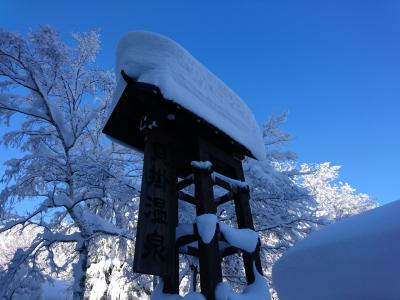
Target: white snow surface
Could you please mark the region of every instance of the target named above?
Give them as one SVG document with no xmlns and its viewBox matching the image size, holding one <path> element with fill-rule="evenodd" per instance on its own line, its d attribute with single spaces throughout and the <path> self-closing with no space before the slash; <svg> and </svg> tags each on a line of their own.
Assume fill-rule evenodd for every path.
<svg viewBox="0 0 400 300">
<path fill-rule="evenodd" d="M 258 241 L 258 234 L 254 230 L 248 229 L 239 229 L 233 228 L 221 222 L 220 221 L 219 226 L 220 230 L 230 245 L 235 246 L 235 247 L 250 253 L 254 252 L 256 248 Z"/>
<path fill-rule="evenodd" d="M 204 214 L 196 217 L 196 221 L 198 232 L 203 242 L 207 244 L 211 242 L 211 241 L 214 236 L 216 229 L 216 225 L 218 221 L 217 216 L 214 214 Z"/>
<path fill-rule="evenodd" d="M 264 277 L 258 273 L 254 265 L 253 264 L 253 268 L 255 275 L 255 281 L 251 284 L 246 287 L 242 293 L 238 293 L 234 292 L 226 282 L 220 283 L 216 286 L 215 294 L 216 300 L 270 300 L 271 298 L 268 285 Z"/>
<path fill-rule="evenodd" d="M 164 97 L 178 104 L 199 116 L 228 135 L 234 140 L 247 148 L 258 160 L 265 160 L 265 149 L 260 129 L 253 114 L 247 106 L 233 91 L 182 47 L 171 39 L 155 33 L 137 31 L 128 33 L 120 39 L 116 52 L 116 65 L 117 87 L 114 97 L 114 108 L 127 84 L 119 73 L 123 70 L 131 77 L 138 81 L 153 84 L 159 87 Z"/>
<path fill-rule="evenodd" d="M 150 300 L 201 300 L 206 300 L 204 296 L 203 295 L 199 293 L 191 292 L 186 295 L 183 297 L 177 294 L 167 294 L 162 292 L 164 284 L 162 279 L 161 278 L 157 286 L 153 292 L 150 297 Z"/>
<path fill-rule="evenodd" d="M 279 300 L 317 300 L 380 299 L 391 300 L 400 299 L 400 201 L 396 201 L 341 221 L 322 229 L 303 240 L 286 252 L 273 268 L 273 283 L 278 292 Z"/>
<path fill-rule="evenodd" d="M 42 285 L 43 293 L 42 298 L 45 300 L 72 300 L 72 291 L 68 289 L 70 287 L 72 283 L 67 281 L 60 280 L 56 280 L 52 283 L 46 282 Z M 31 300 L 33 298 L 28 296 L 27 300 Z"/>
</svg>

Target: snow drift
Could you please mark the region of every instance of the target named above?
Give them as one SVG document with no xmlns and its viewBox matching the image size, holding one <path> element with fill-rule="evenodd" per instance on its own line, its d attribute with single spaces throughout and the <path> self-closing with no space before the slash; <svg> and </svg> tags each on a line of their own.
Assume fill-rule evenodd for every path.
<svg viewBox="0 0 400 300">
<path fill-rule="evenodd" d="M 394 300 L 400 298 L 400 201 L 391 203 L 344 220 L 320 230 L 302 241 L 288 251 L 275 265 L 273 269 L 273 283 L 278 292 L 279 300 L 311 300 L 316 299 L 333 300 L 366 299 Z"/>
<path fill-rule="evenodd" d="M 121 74 L 122 69 L 129 76 L 137 81 L 156 85 L 161 90 L 163 97 L 176 103 L 204 119 L 245 147 L 259 160 L 265 160 L 265 149 L 260 129 L 251 111 L 246 105 L 234 92 L 183 48 L 175 42 L 163 36 L 148 32 L 132 32 L 127 34 L 120 40 L 116 52 L 116 64 L 117 86 L 114 98 L 114 107 L 125 89 L 126 83 Z"/>
</svg>

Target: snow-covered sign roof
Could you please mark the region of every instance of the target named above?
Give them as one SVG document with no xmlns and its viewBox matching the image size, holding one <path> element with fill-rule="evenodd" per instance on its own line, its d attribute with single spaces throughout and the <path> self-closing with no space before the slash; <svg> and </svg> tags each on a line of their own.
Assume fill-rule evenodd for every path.
<svg viewBox="0 0 400 300">
<path fill-rule="evenodd" d="M 273 283 L 278 292 L 279 300 L 310 300 L 314 299 L 335 300 L 364 299 L 380 299 L 391 300 L 400 299 L 400 201 L 394 202 L 339 222 L 322 229 L 300 242 L 288 251 L 275 265 L 273 269 Z"/>
<path fill-rule="evenodd" d="M 164 98 L 175 102 L 208 122 L 246 148 L 259 160 L 263 160 L 265 156 L 265 150 L 260 129 L 253 114 L 247 106 L 234 92 L 183 48 L 172 40 L 158 34 L 147 32 L 132 32 L 125 35 L 120 41 L 117 48 L 116 60 L 117 87 L 114 99 L 114 107 L 120 98 L 127 84 L 121 74 L 122 69 L 130 77 L 140 82 L 156 85 L 160 90 Z"/>
</svg>

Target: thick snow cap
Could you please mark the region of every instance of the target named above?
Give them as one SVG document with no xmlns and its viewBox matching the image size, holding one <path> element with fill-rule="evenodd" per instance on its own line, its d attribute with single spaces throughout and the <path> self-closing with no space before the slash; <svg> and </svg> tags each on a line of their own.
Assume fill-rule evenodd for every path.
<svg viewBox="0 0 400 300">
<path fill-rule="evenodd" d="M 394 202 L 333 224 L 311 235 L 287 251 L 279 261 L 273 266 L 273 282 L 280 300 L 327 300 L 378 299 L 393 300 L 400 299 L 400 201 Z"/>
<path fill-rule="evenodd" d="M 249 150 L 256 159 L 265 160 L 265 149 L 260 129 L 251 111 L 246 105 L 234 92 L 183 48 L 172 40 L 158 34 L 147 32 L 131 32 L 122 37 L 117 47 L 116 56 L 117 89 L 114 98 L 114 107 L 125 89 L 126 83 L 121 74 L 122 69 L 126 74 L 137 81 L 156 85 L 161 90 L 163 97 L 178 104 L 202 118 L 226 134 Z"/>
</svg>

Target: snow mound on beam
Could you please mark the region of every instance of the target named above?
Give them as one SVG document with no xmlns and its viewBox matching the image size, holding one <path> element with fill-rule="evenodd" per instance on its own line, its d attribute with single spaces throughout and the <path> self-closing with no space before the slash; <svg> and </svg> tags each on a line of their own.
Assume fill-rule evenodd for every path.
<svg viewBox="0 0 400 300">
<path fill-rule="evenodd" d="M 342 221 L 324 228 L 305 239 L 286 252 L 282 258 L 276 263 L 273 269 L 273 283 L 278 292 L 279 300 L 308 300 L 313 299 L 336 300 L 361 299 L 377 299 L 394 300 L 400 298 L 400 261 L 399 257 L 400 249 L 400 201 L 396 201 Z"/>
<path fill-rule="evenodd" d="M 197 216 L 196 219 L 198 233 L 202 240 L 205 244 L 209 244 L 213 238 L 215 234 L 216 229 L 216 225 L 218 222 L 217 216 L 214 214 L 202 214 L 204 215 Z"/>
<path fill-rule="evenodd" d="M 265 149 L 260 129 L 251 111 L 246 105 L 234 92 L 183 48 L 172 40 L 158 34 L 147 32 L 131 32 L 122 37 L 118 45 L 116 53 L 116 64 L 117 88 L 114 99 L 114 106 L 120 97 L 126 85 L 120 73 L 122 69 L 131 77 L 138 81 L 157 85 L 165 98 L 173 101 L 202 118 L 222 131 L 249 150 L 258 160 L 265 160 Z"/>
<path fill-rule="evenodd" d="M 219 227 L 222 233 L 229 244 L 236 247 L 249 253 L 253 253 L 256 249 L 258 242 L 258 233 L 253 230 L 246 228 L 239 229 L 233 228 L 223 223 L 219 223 Z"/>
</svg>

